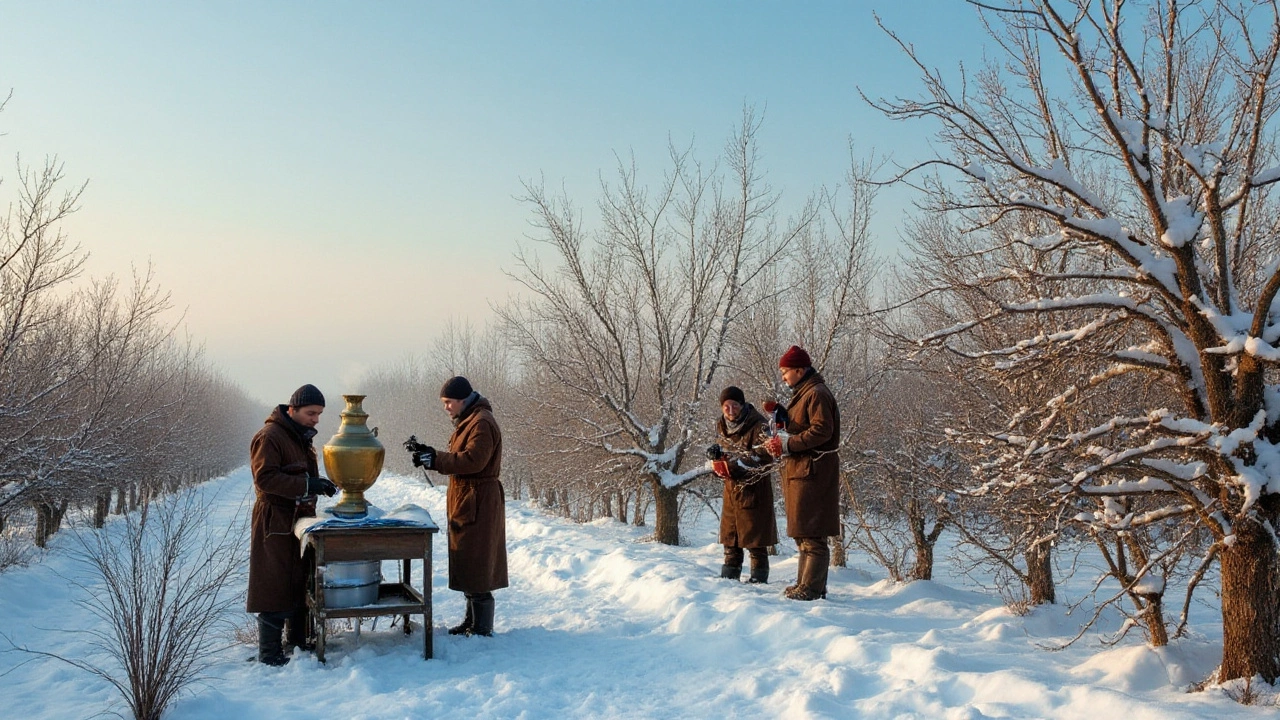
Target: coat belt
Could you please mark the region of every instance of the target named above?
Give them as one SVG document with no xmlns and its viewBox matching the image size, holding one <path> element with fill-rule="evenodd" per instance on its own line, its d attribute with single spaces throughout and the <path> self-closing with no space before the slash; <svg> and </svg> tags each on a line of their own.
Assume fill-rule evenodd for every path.
<svg viewBox="0 0 1280 720">
<path fill-rule="evenodd" d="M 265 493 L 259 493 L 258 500 L 267 504 L 287 510 L 292 510 L 301 503 L 297 500 Z"/>
</svg>

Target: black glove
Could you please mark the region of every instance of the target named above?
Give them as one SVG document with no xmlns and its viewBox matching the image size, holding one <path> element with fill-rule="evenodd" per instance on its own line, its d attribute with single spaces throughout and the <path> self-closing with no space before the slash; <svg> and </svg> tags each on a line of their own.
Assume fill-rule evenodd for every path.
<svg viewBox="0 0 1280 720">
<path fill-rule="evenodd" d="M 307 495 L 316 495 L 323 494 L 328 497 L 332 497 L 337 490 L 337 486 L 333 482 L 326 478 L 322 477 L 309 477 L 307 481 Z"/>
<path fill-rule="evenodd" d="M 724 453 L 722 447 L 718 444 L 711 444 L 705 451 L 707 458 L 712 461 L 719 460 L 723 457 Z"/>
<path fill-rule="evenodd" d="M 434 468 L 436 453 L 435 449 L 429 446 L 426 446 L 421 452 L 414 454 L 412 461 L 415 466 L 430 470 Z"/>
</svg>

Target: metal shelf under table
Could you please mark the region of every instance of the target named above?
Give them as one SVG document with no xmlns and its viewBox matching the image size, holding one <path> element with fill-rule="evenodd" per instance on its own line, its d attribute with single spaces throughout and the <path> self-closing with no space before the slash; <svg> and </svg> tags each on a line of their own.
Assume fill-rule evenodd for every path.
<svg viewBox="0 0 1280 720">
<path fill-rule="evenodd" d="M 431 580 L 433 535 L 439 530 L 435 527 L 371 526 L 321 527 L 306 532 L 304 539 L 311 570 L 307 591 L 307 603 L 312 615 L 317 658 L 324 663 L 327 630 L 325 624 L 326 619 L 402 615 L 405 635 L 411 632 L 410 615 L 423 615 L 423 658 L 433 658 L 433 632 Z M 322 569 L 327 562 L 400 560 L 400 582 L 381 583 L 376 603 L 354 607 L 330 608 L 326 606 Z M 414 560 L 423 561 L 422 590 L 413 587 L 411 571 Z"/>
</svg>

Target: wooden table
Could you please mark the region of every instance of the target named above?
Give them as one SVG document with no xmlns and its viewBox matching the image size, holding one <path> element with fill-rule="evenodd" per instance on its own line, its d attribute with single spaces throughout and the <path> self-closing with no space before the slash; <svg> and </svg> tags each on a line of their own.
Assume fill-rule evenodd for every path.
<svg viewBox="0 0 1280 720">
<path fill-rule="evenodd" d="M 424 659 L 433 658 L 432 581 L 432 537 L 439 528 L 416 526 L 410 527 L 369 525 L 321 527 L 306 531 L 303 542 L 308 556 L 313 557 L 311 578 L 308 583 L 307 604 L 311 612 L 318 660 L 325 662 L 326 619 L 398 615 L 403 616 L 405 634 L 411 634 L 409 615 L 423 615 Z M 400 560 L 400 582 L 381 582 L 376 603 L 369 605 L 344 608 L 326 607 L 322 569 L 327 562 Z M 412 585 L 411 564 L 413 560 L 421 560 L 423 565 L 421 592 Z"/>
</svg>

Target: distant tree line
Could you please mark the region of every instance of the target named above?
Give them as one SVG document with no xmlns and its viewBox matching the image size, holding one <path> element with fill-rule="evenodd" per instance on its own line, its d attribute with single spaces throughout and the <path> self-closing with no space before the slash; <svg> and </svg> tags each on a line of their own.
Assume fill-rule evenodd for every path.
<svg viewBox="0 0 1280 720">
<path fill-rule="evenodd" d="M 164 317 L 170 302 L 148 268 L 124 283 L 115 278 L 83 278 L 86 253 L 62 231 L 63 220 L 76 211 L 84 186 L 68 186 L 60 161 L 52 159 L 37 168 L 19 164 L 16 177 L 4 184 L 11 196 L 0 222 L 0 528 L 6 537 L 29 534 L 40 547 L 61 527 L 69 510 L 84 510 L 99 527 L 107 515 L 133 509 L 150 496 L 231 471 L 244 462 L 244 445 L 265 411 L 203 361 L 199 348 L 179 335 L 177 325 Z"/>
</svg>

